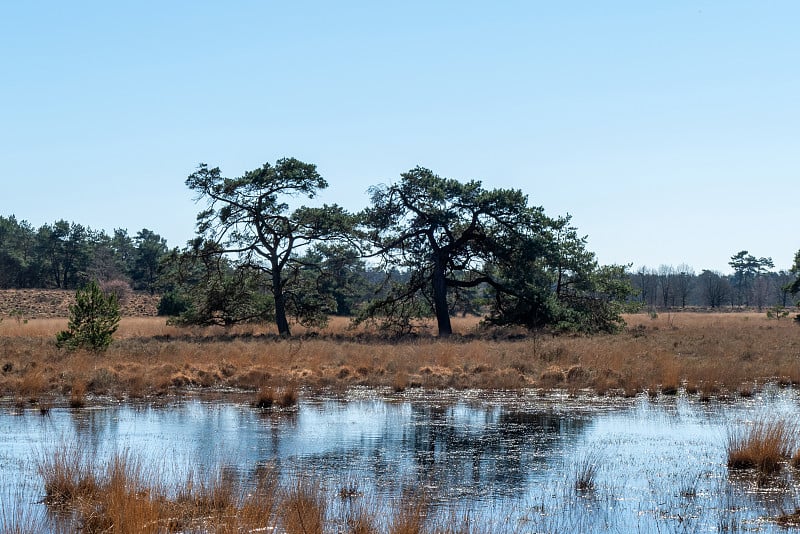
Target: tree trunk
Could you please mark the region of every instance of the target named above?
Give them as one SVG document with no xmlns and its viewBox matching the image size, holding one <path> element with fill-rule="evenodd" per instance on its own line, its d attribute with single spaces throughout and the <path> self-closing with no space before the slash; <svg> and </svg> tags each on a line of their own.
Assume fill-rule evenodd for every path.
<svg viewBox="0 0 800 534">
<path fill-rule="evenodd" d="M 291 334 L 289 324 L 287 319 L 285 298 L 280 273 L 277 269 L 273 268 L 272 281 L 272 291 L 275 303 L 275 319 L 278 330 L 280 336 L 285 337 L 290 337 Z"/>
<path fill-rule="evenodd" d="M 433 289 L 434 305 L 438 328 L 438 337 L 449 337 L 452 333 L 452 329 L 447 300 L 447 283 L 445 273 L 445 260 L 437 254 L 434 259 L 433 282 Z"/>
</svg>

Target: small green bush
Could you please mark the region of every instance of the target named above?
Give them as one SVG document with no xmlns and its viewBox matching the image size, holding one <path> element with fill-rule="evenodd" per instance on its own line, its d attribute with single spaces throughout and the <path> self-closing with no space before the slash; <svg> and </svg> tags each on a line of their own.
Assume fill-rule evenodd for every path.
<svg viewBox="0 0 800 534">
<path fill-rule="evenodd" d="M 768 309 L 766 313 L 768 319 L 775 319 L 779 320 L 786 317 L 790 314 L 790 310 L 778 304 Z"/>
<path fill-rule="evenodd" d="M 115 294 L 105 295 L 96 282 L 92 281 L 85 287 L 76 291 L 76 304 L 70 307 L 70 317 L 67 330 L 59 332 L 56 337 L 56 346 L 70 349 L 87 348 L 91 350 L 100 351 L 106 350 L 112 341 L 112 336 L 119 326 L 120 316 L 118 300 Z"/>
<path fill-rule="evenodd" d="M 157 314 L 160 316 L 168 316 L 175 317 L 185 313 L 190 309 L 191 305 L 190 301 L 183 295 L 175 291 L 165 292 L 159 302 Z"/>
</svg>

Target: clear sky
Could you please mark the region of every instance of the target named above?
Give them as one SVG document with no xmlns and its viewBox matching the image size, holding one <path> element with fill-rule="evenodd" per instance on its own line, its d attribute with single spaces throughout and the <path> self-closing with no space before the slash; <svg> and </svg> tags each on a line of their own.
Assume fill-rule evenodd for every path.
<svg viewBox="0 0 800 534">
<path fill-rule="evenodd" d="M 685 264 L 729 272 L 729 257 L 744 248 L 757 256 L 772 256 L 778 269 L 788 268 L 799 246 L 797 201 L 800 178 L 800 1 L 490 1 L 409 1 L 398 2 L 260 1 L 245 2 L 157 1 L 115 2 L 7 1 L 0 4 L 0 215 L 14 215 L 36 226 L 63 218 L 97 229 L 151 229 L 179 247 L 193 236 L 197 206 L 183 181 L 203 161 L 231 177 L 288 155 L 314 164 L 331 185 L 319 198 L 356 211 L 368 205 L 368 186 L 395 181 L 401 173 L 420 164 L 447 178 L 482 180 L 486 187 L 520 188 L 552 216 L 569 213 L 601 262 L 651 266 Z"/>
</svg>

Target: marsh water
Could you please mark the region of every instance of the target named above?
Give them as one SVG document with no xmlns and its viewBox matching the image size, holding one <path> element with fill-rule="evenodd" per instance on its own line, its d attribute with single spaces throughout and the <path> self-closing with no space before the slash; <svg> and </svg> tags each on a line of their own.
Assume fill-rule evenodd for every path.
<svg viewBox="0 0 800 534">
<path fill-rule="evenodd" d="M 731 429 L 766 419 L 798 420 L 800 400 L 795 390 L 768 386 L 757 391 L 752 398 L 703 402 L 693 395 L 643 396 L 630 399 L 530 392 L 491 393 L 473 391 L 431 392 L 409 390 L 401 394 L 359 389 L 336 395 L 302 395 L 296 409 L 263 413 L 244 401 L 186 399 L 157 404 L 106 403 L 77 410 L 55 407 L 46 415 L 8 405 L 0 410 L 0 509 L 42 509 L 43 487 L 36 470 L 37 457 L 72 443 L 103 458 L 121 451 L 133 453 L 163 478 L 181 480 L 187 469 L 226 470 L 246 483 L 263 466 L 274 466 L 285 476 L 312 476 L 335 500 L 345 486 L 355 490 L 352 495 L 389 502 L 407 490 L 425 493 L 433 517 L 468 517 L 487 531 L 518 532 L 783 532 L 772 518 L 784 511 L 793 511 L 800 502 L 800 488 L 790 467 L 768 480 L 750 473 L 730 473 L 726 465 L 726 441 Z M 586 488 L 575 487 L 589 465 L 595 470 Z"/>
</svg>

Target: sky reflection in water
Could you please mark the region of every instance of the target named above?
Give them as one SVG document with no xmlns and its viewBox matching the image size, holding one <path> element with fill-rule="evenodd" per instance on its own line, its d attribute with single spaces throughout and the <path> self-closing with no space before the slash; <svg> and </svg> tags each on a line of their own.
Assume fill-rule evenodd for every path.
<svg viewBox="0 0 800 534">
<path fill-rule="evenodd" d="M 36 503 L 43 491 L 35 469 L 36 456 L 74 442 L 103 458 L 117 451 L 129 451 L 163 473 L 164 479 L 181 480 L 190 467 L 214 471 L 221 466 L 247 480 L 261 465 L 276 465 L 285 476 L 310 473 L 335 493 L 344 482 L 353 481 L 366 493 L 392 498 L 405 488 L 425 487 L 432 502 L 444 508 L 470 509 L 473 517 L 498 516 L 513 530 L 649 531 L 691 524 L 692 530 L 717 532 L 727 521 L 768 532 L 777 526 L 759 519 L 782 508 L 793 510 L 797 489 L 791 475 L 786 475 L 778 488 L 756 488 L 751 478 L 729 477 L 725 463 L 725 443 L 729 426 L 765 417 L 798 419 L 798 401 L 795 391 L 769 388 L 750 400 L 703 403 L 689 396 L 623 399 L 509 393 L 488 395 L 476 392 L 412 392 L 384 397 L 369 391 L 355 391 L 342 398 L 303 398 L 294 413 L 262 413 L 245 404 L 186 400 L 162 406 L 144 405 L 106 406 L 79 410 L 53 409 L 48 416 L 7 406 L 0 413 L 0 494 L 6 506 L 12 500 Z M 574 490 L 575 470 L 587 459 L 599 464 L 595 489 L 583 494 Z"/>
</svg>

